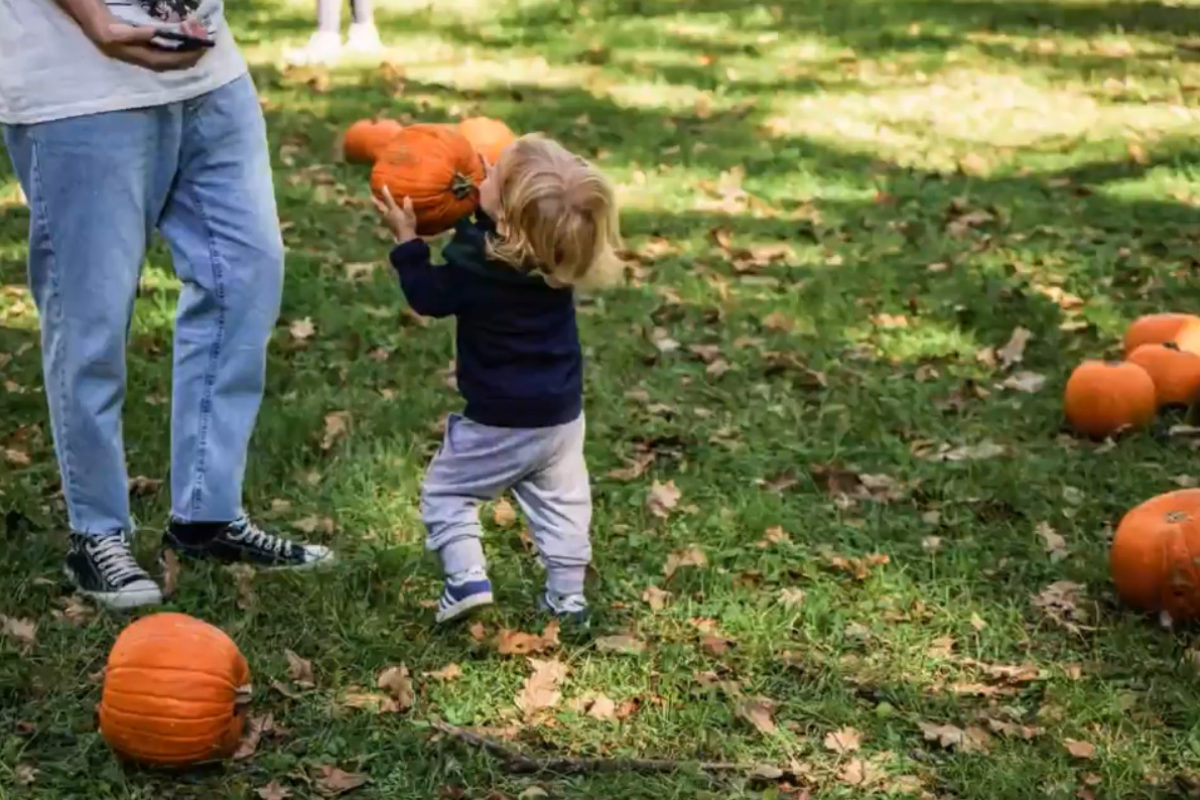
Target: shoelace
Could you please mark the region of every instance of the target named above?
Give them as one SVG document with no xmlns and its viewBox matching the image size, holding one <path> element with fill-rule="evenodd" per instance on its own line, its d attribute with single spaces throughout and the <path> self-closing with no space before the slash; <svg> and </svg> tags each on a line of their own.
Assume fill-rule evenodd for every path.
<svg viewBox="0 0 1200 800">
<path fill-rule="evenodd" d="M 581 594 L 562 595 L 550 594 L 548 599 L 556 612 L 572 614 L 586 611 L 589 608 L 585 597 Z"/>
<path fill-rule="evenodd" d="M 447 582 L 456 586 L 469 582 L 484 580 L 489 579 L 486 570 L 481 567 L 472 567 L 452 574 L 447 577 Z"/>
<path fill-rule="evenodd" d="M 143 578 L 147 575 L 130 553 L 126 540 L 121 536 L 105 536 L 87 544 L 88 553 L 101 572 L 106 582 L 113 586 L 120 586 L 132 579 Z"/>
<path fill-rule="evenodd" d="M 282 557 L 291 549 L 292 543 L 287 539 L 265 532 L 249 521 L 244 521 L 240 525 L 236 523 L 230 526 L 229 533 L 230 538 L 244 542 L 259 550 L 272 553 Z"/>
</svg>

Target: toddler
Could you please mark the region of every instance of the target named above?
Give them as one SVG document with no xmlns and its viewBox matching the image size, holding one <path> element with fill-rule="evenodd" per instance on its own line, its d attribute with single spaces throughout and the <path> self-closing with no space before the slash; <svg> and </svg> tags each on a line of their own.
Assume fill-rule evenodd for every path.
<svg viewBox="0 0 1200 800">
<path fill-rule="evenodd" d="M 583 451 L 582 358 L 576 323 L 573 286 L 603 286 L 619 273 L 617 222 L 612 187 L 590 164 L 549 139 L 526 135 L 507 147 L 480 185 L 480 204 L 474 219 L 461 220 L 443 251 L 444 266 L 431 265 L 429 248 L 416 234 L 410 199 L 398 205 L 386 190 L 375 204 L 398 244 L 390 254 L 406 298 L 417 313 L 433 317 L 456 316 L 457 382 L 466 403 L 463 413 L 449 416 L 442 446 L 427 469 L 421 503 L 429 550 L 437 552 L 444 574 L 444 588 L 435 617 L 441 623 L 494 601 L 481 543 L 477 505 L 511 489 L 528 519 L 536 546 L 547 571 L 547 584 L 538 605 L 554 615 L 575 622 L 587 622 L 584 576 L 590 560 L 591 493 Z"/>
</svg>

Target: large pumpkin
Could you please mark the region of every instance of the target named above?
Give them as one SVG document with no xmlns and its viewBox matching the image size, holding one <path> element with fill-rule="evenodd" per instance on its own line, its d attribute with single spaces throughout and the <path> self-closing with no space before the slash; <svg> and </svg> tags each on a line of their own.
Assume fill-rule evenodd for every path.
<svg viewBox="0 0 1200 800">
<path fill-rule="evenodd" d="M 1200 489 L 1185 489 L 1159 495 L 1129 511 L 1120 522 L 1110 552 L 1110 570 L 1118 592 L 1123 600 L 1135 609 L 1150 613 L 1164 612 L 1174 621 L 1183 622 L 1200 618 L 1200 574 L 1197 570 L 1197 562 L 1200 558 Z"/>
<path fill-rule="evenodd" d="M 386 119 L 375 120 L 369 119 L 361 119 L 352 124 L 346 131 L 342 141 L 344 157 L 348 162 L 373 164 L 381 151 L 404 127 L 397 121 Z"/>
<path fill-rule="evenodd" d="M 503 150 L 515 141 L 516 137 L 513 131 L 502 121 L 486 117 L 471 117 L 461 121 L 458 126 L 461 133 L 469 140 L 476 151 L 492 165 L 497 163 Z"/>
<path fill-rule="evenodd" d="M 250 690 L 250 669 L 235 643 L 220 628 L 180 613 L 160 613 L 141 618 L 125 628 L 114 643 L 107 662 L 102 697 L 98 710 L 100 733 L 117 754 L 129 760 L 151 765 L 180 766 L 224 758 L 232 754 L 240 742 Z"/>
<path fill-rule="evenodd" d="M 1156 408 L 1156 395 L 1154 383 L 1145 369 L 1131 362 L 1113 363 L 1089 360 L 1080 364 L 1072 373 L 1067 382 L 1064 393 L 1064 411 L 1068 421 L 1077 431 L 1094 438 L 1104 438 L 1125 429 L 1135 429 L 1145 426 L 1153 418 Z"/>
<path fill-rule="evenodd" d="M 1158 313 L 1141 316 L 1127 328 L 1124 338 L 1124 353 L 1127 358 L 1138 347 L 1145 344 L 1159 344 L 1175 340 L 1184 327 L 1191 323 L 1195 323 L 1198 332 L 1200 332 L 1200 317 L 1191 314 L 1177 313 Z"/>
<path fill-rule="evenodd" d="M 417 221 L 417 232 L 422 235 L 436 234 L 454 225 L 458 220 L 474 211 L 478 202 L 478 185 L 484 178 L 483 167 L 472 145 L 454 126 L 438 124 L 418 124 L 407 127 L 388 143 L 373 167 L 370 181 L 373 192 L 380 194 L 385 184 L 398 204 L 406 196 L 411 198 Z"/>
<path fill-rule="evenodd" d="M 1195 401 L 1200 390 L 1200 355 L 1182 351 L 1174 343 L 1141 345 L 1128 356 L 1129 361 L 1143 367 L 1150 376 L 1155 386 L 1158 406 L 1189 406 Z"/>
</svg>

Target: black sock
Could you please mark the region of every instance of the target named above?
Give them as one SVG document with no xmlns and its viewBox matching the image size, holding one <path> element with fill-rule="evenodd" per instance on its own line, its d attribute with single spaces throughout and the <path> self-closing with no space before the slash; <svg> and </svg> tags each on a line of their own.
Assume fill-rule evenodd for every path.
<svg viewBox="0 0 1200 800">
<path fill-rule="evenodd" d="M 196 522 L 188 523 L 172 520 L 170 524 L 170 531 L 177 540 L 186 545 L 203 545 L 207 544 L 217 537 L 221 532 L 231 524 L 230 522 Z"/>
</svg>

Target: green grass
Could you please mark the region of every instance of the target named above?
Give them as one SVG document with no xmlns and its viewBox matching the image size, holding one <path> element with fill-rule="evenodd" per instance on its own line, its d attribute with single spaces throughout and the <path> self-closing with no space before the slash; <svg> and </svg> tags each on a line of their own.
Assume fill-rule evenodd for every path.
<svg viewBox="0 0 1200 800">
<path fill-rule="evenodd" d="M 440 374 L 452 357 L 452 326 L 411 324 L 390 273 L 362 171 L 332 158 L 340 130 L 372 112 L 436 122 L 479 111 L 556 137 L 596 161 L 621 187 L 623 232 L 639 263 L 637 280 L 582 307 L 595 513 L 597 635 L 631 632 L 649 644 L 640 656 L 602 652 L 587 639 L 565 638 L 559 656 L 571 666 L 560 709 L 518 732 L 516 745 L 536 754 L 730 760 L 802 767 L 813 798 L 883 795 L 953 798 L 1188 797 L 1199 786 L 1200 700 L 1189 632 L 1166 632 L 1117 604 L 1105 567 L 1111 528 L 1132 505 L 1197 476 L 1195 450 L 1155 429 L 1102 449 L 1061 434 L 1059 396 L 1066 374 L 1081 357 L 1113 355 L 1124 324 L 1144 310 L 1196 310 L 1200 68 L 1186 33 L 1200 28 L 1200 4 L 1064 2 L 617 0 L 459 3 L 392 3 L 380 16 L 395 69 L 345 65 L 327 75 L 280 70 L 280 53 L 309 34 L 308 4 L 232 13 L 266 105 L 289 262 L 285 301 L 247 483 L 247 507 L 283 529 L 312 516 L 330 519 L 340 563 L 327 574 L 255 577 L 249 603 L 220 568 L 188 568 L 171 607 L 222 625 L 245 651 L 256 677 L 256 707 L 291 730 L 237 764 L 177 774 L 122 769 L 94 731 L 95 673 L 126 618 L 100 614 L 78 623 L 54 615 L 68 592 L 58 579 L 65 523 L 42 396 L 34 311 L 24 283 L 26 216 L 10 172 L 0 172 L 0 363 L 13 391 L 0 391 L 0 445 L 29 453 L 30 467 L 0 463 L 2 614 L 38 622 L 31 649 L 0 637 L 0 798 L 244 798 L 274 779 L 300 797 L 316 796 L 303 779 L 329 764 L 371 775 L 356 798 L 517 797 L 535 785 L 555 797 L 683 798 L 794 797 L 786 785 L 698 775 L 510 776 L 492 758 L 432 735 L 428 720 L 497 727 L 519 720 L 513 700 L 530 668 L 459 629 L 433 630 L 426 602 L 438 594 L 438 573 L 424 551 L 416 498 L 438 416 L 459 406 Z M 130 345 L 127 447 L 131 475 L 165 477 L 171 318 L 177 286 L 164 248 L 150 255 Z M 542 576 L 512 530 L 492 530 L 487 543 L 500 600 L 487 628 L 541 629 L 532 604 Z M 340 696 L 398 662 L 417 675 L 417 705 L 402 715 L 342 709 Z M 986 753 L 947 749 L 924 739 L 918 723 L 987 726 L 986 718 L 1041 728 L 1031 740 L 993 734 Z M 1008 373 L 976 359 L 980 349 L 1003 346 L 1017 325 L 1034 332 L 1020 366 L 1049 378 L 1033 395 L 999 388 Z M 1060 579 L 1086 586 L 1087 627 L 1073 632 L 1046 619 L 1031 598 Z M 898 482 L 882 500 L 831 497 L 813 466 L 837 464 Z M 140 551 L 149 561 L 169 504 L 162 489 L 136 499 Z M 568 700 L 590 692 L 641 705 L 620 724 L 570 712 Z M 286 647 L 314 661 L 317 688 L 289 700 L 267 686 L 287 679 Z M 779 731 L 763 735 L 736 714 L 740 698 L 770 697 Z M 673 480 L 683 494 L 678 510 L 662 521 L 645 508 L 654 481 Z M 938 462 L 921 454 L 991 441 L 1005 450 L 990 460 Z M 786 257 L 739 272 L 747 260 L 717 244 L 715 229 L 754 253 L 787 243 Z M 642 445 L 659 454 L 644 476 L 627 483 L 606 477 Z M 890 557 L 862 579 L 830 565 L 829 554 Z M 826 734 L 846 726 L 862 733 L 861 751 L 840 757 L 823 746 Z M 735 645 L 718 655 L 701 646 L 694 618 L 710 618 Z M 979 664 L 1033 665 L 1041 677 L 1007 686 Z M 697 544 L 708 565 L 662 575 L 668 554 Z M 715 379 L 688 347 L 715 344 L 732 369 Z M 323 451 L 324 415 L 348 411 L 350 434 Z M 1068 557 L 1053 562 L 1035 529 L 1045 521 L 1067 539 Z M 287 325 L 308 316 L 317 328 L 305 347 L 291 342 Z M 419 676 L 454 661 L 464 676 L 446 685 Z M 851 758 L 869 762 L 870 787 L 848 785 Z M 1078 761 L 1064 747 L 1069 738 L 1096 745 L 1096 758 Z M 651 584 L 673 593 L 658 612 L 641 600 Z M 791 540 L 759 548 L 765 529 L 778 524 Z M 350 280 L 345 264 L 378 263 L 367 279 Z M 955 683 L 984 684 L 991 696 L 955 693 Z M 18 764 L 38 769 L 33 785 L 17 786 Z M 781 589 L 804 590 L 799 607 L 779 602 Z M 666 334 L 682 347 L 662 354 L 653 341 Z M 712 671 L 727 685 L 706 689 L 697 675 Z"/>
</svg>

